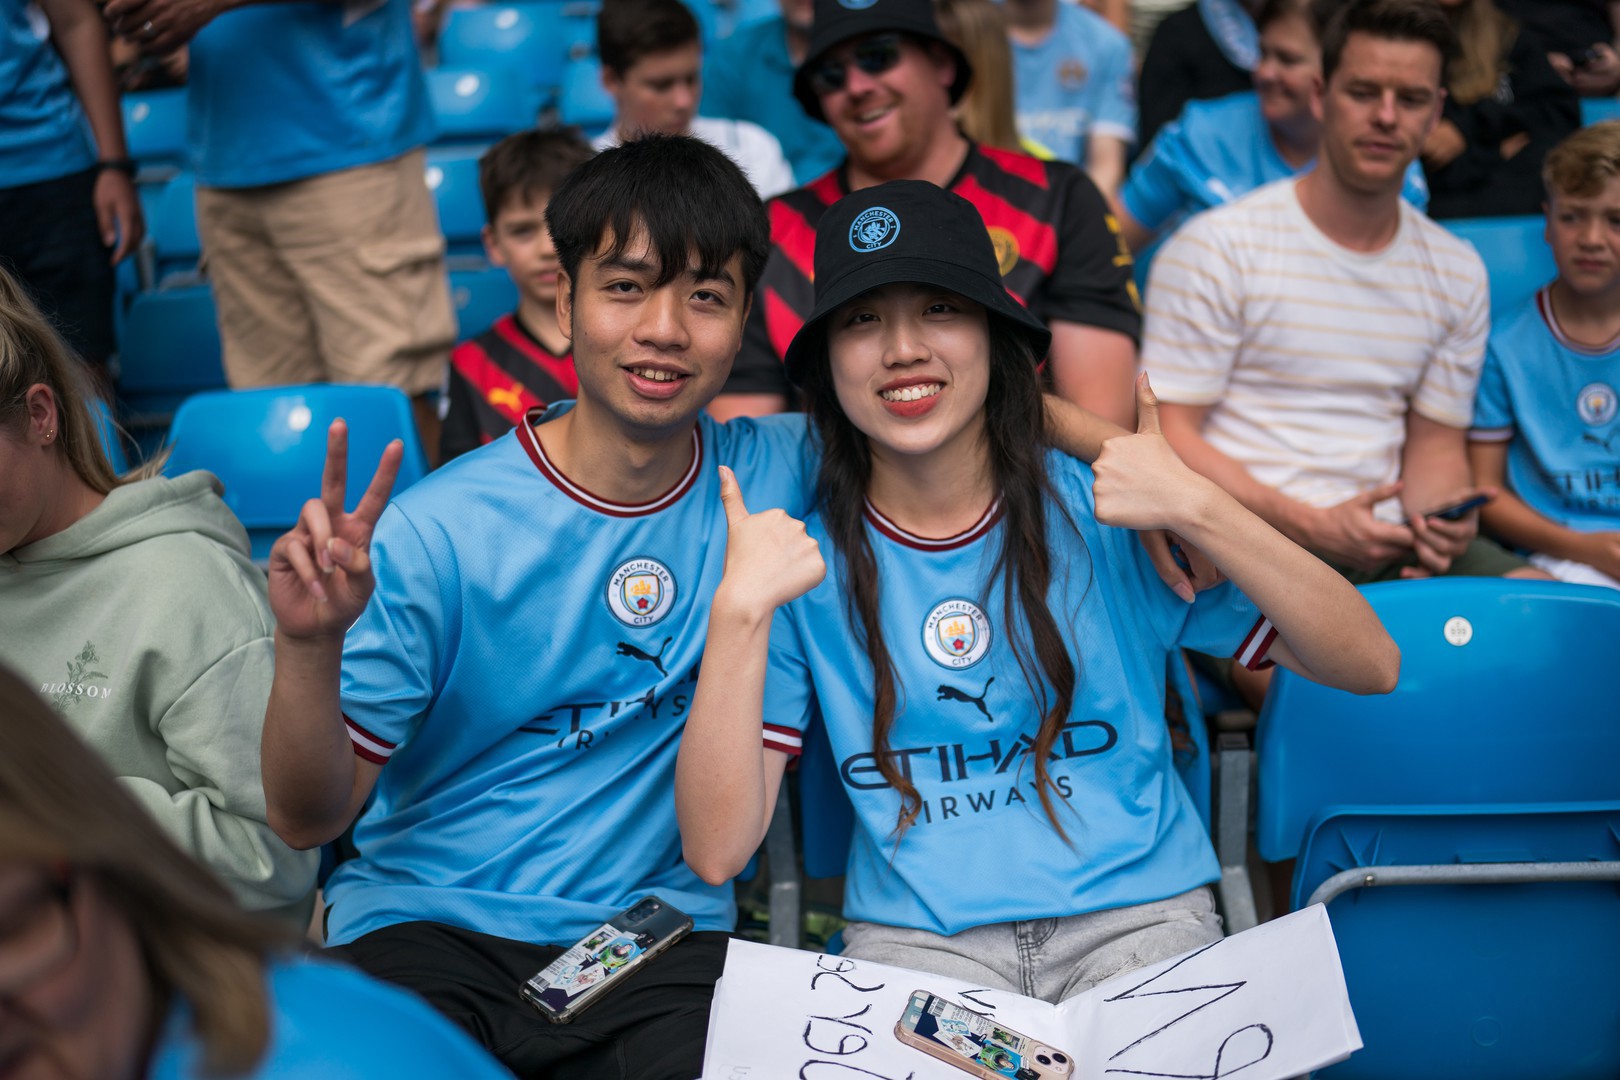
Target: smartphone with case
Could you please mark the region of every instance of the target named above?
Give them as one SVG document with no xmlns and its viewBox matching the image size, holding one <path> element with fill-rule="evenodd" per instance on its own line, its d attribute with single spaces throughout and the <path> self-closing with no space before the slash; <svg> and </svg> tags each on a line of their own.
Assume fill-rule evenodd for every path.
<svg viewBox="0 0 1620 1080">
<path fill-rule="evenodd" d="M 691 932 L 694 924 L 689 916 L 651 895 L 617 915 L 564 952 L 520 987 L 520 995 L 552 1023 L 567 1023 L 647 963 Z"/>
<path fill-rule="evenodd" d="M 1044 1044 L 955 1003 L 922 989 L 912 993 L 905 1011 L 895 1027 L 896 1037 L 902 1042 L 983 1080 L 1009 1077 L 1018 1080 L 1059 1080 L 1073 1075 L 1075 1065 L 1069 1054 Z"/>
</svg>

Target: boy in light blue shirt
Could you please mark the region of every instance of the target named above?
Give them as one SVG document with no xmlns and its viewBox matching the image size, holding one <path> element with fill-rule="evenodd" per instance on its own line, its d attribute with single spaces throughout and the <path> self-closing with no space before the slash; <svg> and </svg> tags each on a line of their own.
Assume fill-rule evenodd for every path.
<svg viewBox="0 0 1620 1080">
<path fill-rule="evenodd" d="M 1015 67 L 1016 114 L 1020 134 L 1050 150 L 1059 159 L 1082 165 L 1105 195 L 1115 193 L 1124 176 L 1127 148 L 1135 141 L 1137 120 L 1132 53 L 1129 40 L 1103 18 L 1079 4 L 1049 0 L 1006 0 L 1005 6 Z"/>
<path fill-rule="evenodd" d="M 1508 542 L 1531 551 L 1530 562 L 1566 581 L 1620 588 L 1620 296 L 1620 121 L 1608 121 L 1579 130 L 1550 152 L 1545 166 L 1547 234 L 1559 275 L 1524 306 L 1498 323 L 1491 334 L 1470 436 L 1470 457 L 1477 484 L 1500 487 L 1500 496 L 1482 512 L 1484 525 Z"/>
</svg>

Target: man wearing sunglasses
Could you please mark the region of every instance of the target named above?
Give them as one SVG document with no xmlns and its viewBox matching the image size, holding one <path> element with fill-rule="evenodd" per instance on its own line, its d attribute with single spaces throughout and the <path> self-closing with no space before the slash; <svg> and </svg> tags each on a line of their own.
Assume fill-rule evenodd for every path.
<svg viewBox="0 0 1620 1080">
<path fill-rule="evenodd" d="M 847 155 L 839 168 L 769 203 L 773 246 L 731 378 L 710 411 L 722 417 L 780 411 L 790 400 L 779 360 L 813 304 L 812 270 L 815 226 L 828 206 L 850 191 L 897 179 L 924 179 L 962 195 L 979 209 L 997 250 L 1006 287 L 1047 322 L 1054 333 L 1049 365 L 1056 392 L 1127 428 L 1134 423 L 1133 383 L 1141 318 L 1131 276 L 1131 261 L 1097 187 L 1077 167 L 974 144 L 959 131 L 951 110 L 973 77 L 968 60 L 939 32 L 930 0 L 816 0 L 810 46 L 794 80 L 795 95 L 808 115 L 831 126 Z"/>
</svg>

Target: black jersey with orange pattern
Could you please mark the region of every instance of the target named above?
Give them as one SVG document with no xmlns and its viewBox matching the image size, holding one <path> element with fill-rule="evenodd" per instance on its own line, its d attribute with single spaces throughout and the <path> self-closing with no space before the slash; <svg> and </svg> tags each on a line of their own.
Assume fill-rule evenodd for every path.
<svg viewBox="0 0 1620 1080">
<path fill-rule="evenodd" d="M 972 143 L 963 164 L 947 187 L 977 207 L 992 238 L 1007 289 L 1045 322 L 1059 320 L 1113 330 L 1139 341 L 1143 320 L 1132 276 L 1132 259 L 1101 193 L 1083 171 L 1072 165 Z M 724 390 L 729 393 L 790 393 L 780 360 L 814 304 L 813 267 L 816 227 L 826 209 L 849 191 L 843 165 L 807 185 L 768 202 L 772 249 L 756 291 L 741 350 Z"/>
</svg>

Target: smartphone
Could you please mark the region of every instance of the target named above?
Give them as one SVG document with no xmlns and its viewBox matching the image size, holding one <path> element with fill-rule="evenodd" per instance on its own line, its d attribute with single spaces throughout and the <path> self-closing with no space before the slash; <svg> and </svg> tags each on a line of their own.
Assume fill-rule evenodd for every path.
<svg viewBox="0 0 1620 1080">
<path fill-rule="evenodd" d="M 1450 505 L 1425 513 L 1422 517 L 1451 521 L 1459 520 L 1466 514 L 1487 504 L 1492 500 L 1492 496 L 1487 494 L 1479 494 Z M 1404 524 L 1410 524 L 1410 519 L 1405 519 Z"/>
<path fill-rule="evenodd" d="M 894 1028 L 897 1040 L 984 1080 L 1010 1077 L 1016 1080 L 1055 1080 L 1073 1075 L 1075 1065 L 1069 1054 L 1038 1042 L 962 1006 L 923 990 L 913 991 L 906 1010 Z"/>
<path fill-rule="evenodd" d="M 641 967 L 690 933 L 694 924 L 690 917 L 660 899 L 649 895 L 576 943 L 520 987 L 520 996 L 553 1023 L 567 1023 Z"/>
</svg>

